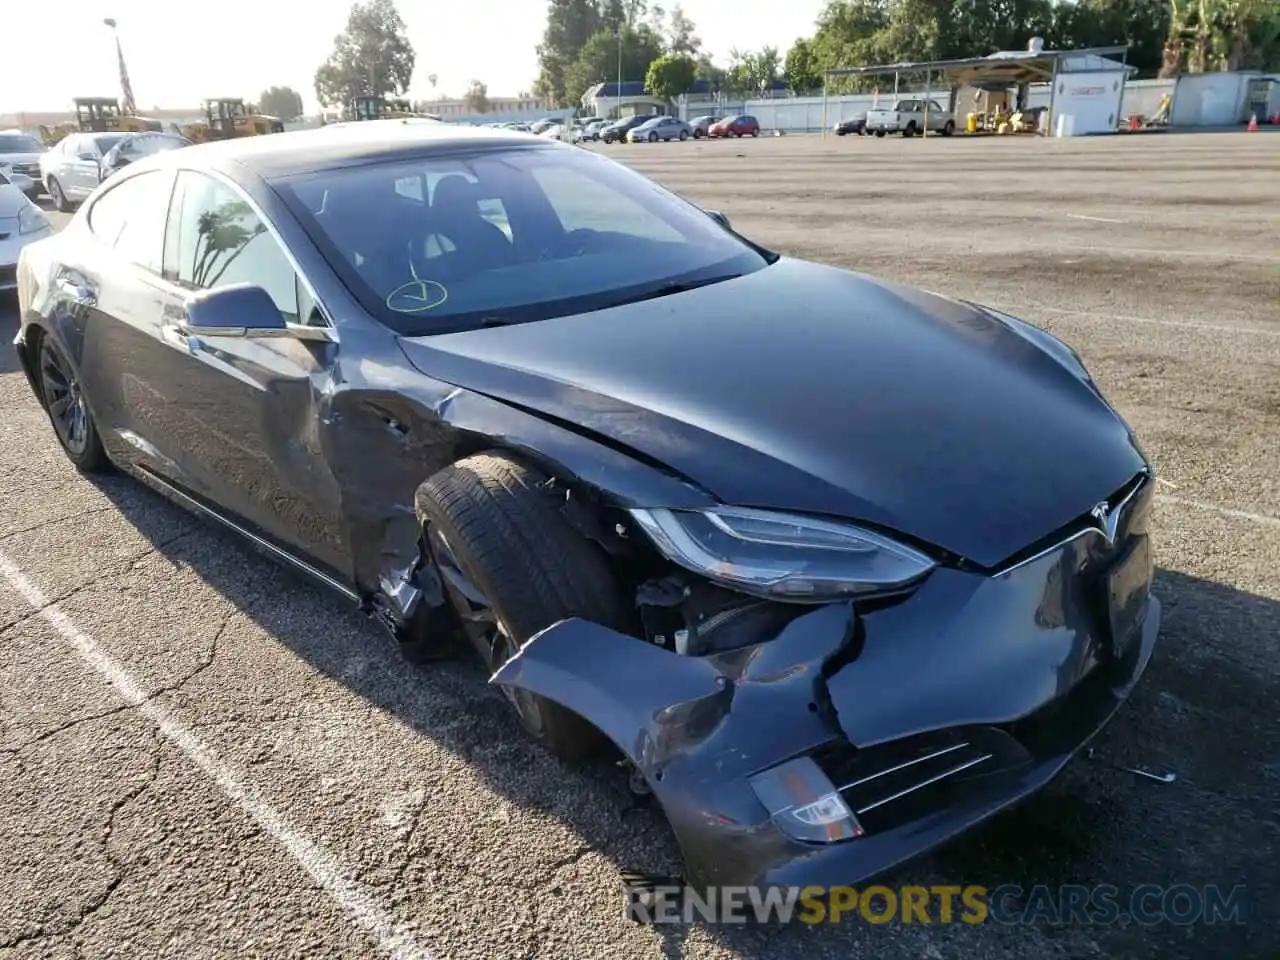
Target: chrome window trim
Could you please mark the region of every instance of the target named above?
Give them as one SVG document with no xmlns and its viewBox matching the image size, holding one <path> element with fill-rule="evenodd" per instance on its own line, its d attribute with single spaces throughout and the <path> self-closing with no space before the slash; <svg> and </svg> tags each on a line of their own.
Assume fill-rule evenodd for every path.
<svg viewBox="0 0 1280 960">
<path fill-rule="evenodd" d="M 338 342 L 337 327 L 331 312 L 320 297 L 314 285 L 303 270 L 297 258 L 283 238 L 275 224 L 258 203 L 237 182 L 220 171 L 214 169 L 186 166 L 179 163 L 173 166 L 178 173 L 187 172 L 210 177 L 228 188 L 244 201 L 266 227 L 268 233 L 281 249 L 296 275 L 305 288 L 327 324 L 324 329 L 305 324 L 286 323 L 286 330 L 300 339 L 322 339 L 332 342 Z M 326 329 L 328 337 L 309 336 L 298 331 L 313 331 Z M 178 287 L 183 290 L 188 288 Z"/>
<path fill-rule="evenodd" d="M 1087 526 L 1078 530 L 1032 556 L 990 574 L 993 579 L 1006 576 L 1021 568 L 1034 563 L 1072 543 L 1086 536 L 1098 536 L 1105 537 L 1105 533 L 1096 526 Z M 1139 475 L 1141 479 L 1127 495 L 1112 508 L 1111 513 L 1121 515 L 1139 494 L 1146 490 L 1147 486 L 1154 478 L 1154 472 L 1149 468 L 1142 471 Z"/>
</svg>

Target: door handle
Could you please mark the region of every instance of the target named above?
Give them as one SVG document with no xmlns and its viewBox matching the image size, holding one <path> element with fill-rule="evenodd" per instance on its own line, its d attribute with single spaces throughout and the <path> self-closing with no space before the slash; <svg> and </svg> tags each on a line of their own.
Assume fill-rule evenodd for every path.
<svg viewBox="0 0 1280 960">
<path fill-rule="evenodd" d="M 167 323 L 162 326 L 161 335 L 166 342 L 192 355 L 196 355 L 203 350 L 203 342 L 200 337 L 192 333 L 187 329 L 179 324 Z"/>
</svg>

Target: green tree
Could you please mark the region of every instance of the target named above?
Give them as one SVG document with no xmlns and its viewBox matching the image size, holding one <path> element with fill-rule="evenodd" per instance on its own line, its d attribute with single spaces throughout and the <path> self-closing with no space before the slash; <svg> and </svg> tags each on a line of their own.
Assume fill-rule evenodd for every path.
<svg viewBox="0 0 1280 960">
<path fill-rule="evenodd" d="M 599 0 L 549 0 L 547 22 L 542 41 L 536 48 L 539 65 L 539 74 L 534 86 L 534 93 L 557 107 L 572 104 L 573 97 L 566 91 L 566 74 L 575 64 L 588 40 L 606 27 Z"/>
<path fill-rule="evenodd" d="M 822 71 L 818 68 L 817 59 L 811 41 L 800 37 L 790 48 L 785 58 L 784 75 L 789 89 L 798 94 L 804 93 L 821 87 L 823 80 Z"/>
<path fill-rule="evenodd" d="M 697 65 L 693 58 L 683 53 L 668 53 L 653 60 L 648 67 L 645 78 L 645 90 L 655 97 L 670 101 L 691 91 L 697 78 Z"/>
<path fill-rule="evenodd" d="M 304 109 L 301 95 L 291 87 L 285 86 L 272 86 L 261 93 L 259 97 L 258 106 L 263 113 L 286 120 L 292 120 L 302 116 Z"/>
<path fill-rule="evenodd" d="M 576 62 L 564 73 L 565 105 L 580 105 L 582 95 L 595 84 L 617 81 L 619 41 L 612 29 L 604 29 L 591 37 L 583 47 Z M 623 81 L 644 79 L 650 63 L 662 56 L 663 52 L 661 40 L 648 25 L 641 24 L 635 27 L 624 27 L 622 31 L 622 77 Z"/>
<path fill-rule="evenodd" d="M 668 52 L 675 54 L 685 54 L 696 58 L 701 50 L 702 42 L 695 32 L 696 28 L 692 20 L 688 18 L 680 5 L 676 4 L 670 11 L 664 29 L 664 37 Z"/>
<path fill-rule="evenodd" d="M 321 104 L 330 106 L 348 103 L 358 95 L 385 96 L 389 94 L 403 94 L 410 85 L 417 55 L 405 35 L 405 27 L 393 0 L 366 0 L 352 5 L 345 30 L 335 38 L 333 50 L 327 60 L 317 69 L 314 80 L 317 97 Z"/>
<path fill-rule="evenodd" d="M 490 103 L 487 94 L 487 86 L 484 82 L 477 80 L 472 80 L 463 96 L 464 104 L 470 112 L 477 114 L 487 114 L 490 109 Z"/>
<path fill-rule="evenodd" d="M 780 61 L 779 52 L 776 47 L 766 46 L 757 51 L 744 51 L 734 48 L 730 52 L 732 64 L 730 70 L 732 82 L 745 88 L 745 92 L 763 93 L 769 90 L 778 79 Z"/>
</svg>

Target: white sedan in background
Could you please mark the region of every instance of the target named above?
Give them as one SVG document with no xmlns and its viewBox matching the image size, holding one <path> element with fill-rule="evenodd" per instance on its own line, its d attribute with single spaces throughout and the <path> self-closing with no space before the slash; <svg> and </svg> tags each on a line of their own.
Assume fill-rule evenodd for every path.
<svg viewBox="0 0 1280 960">
<path fill-rule="evenodd" d="M 583 138 L 582 129 L 572 124 L 557 123 L 543 130 L 539 135 L 545 138 L 558 140 L 562 142 L 577 144 L 581 142 Z"/>
<path fill-rule="evenodd" d="M 16 268 L 20 250 L 28 244 L 52 235 L 52 227 L 42 211 L 31 201 L 20 187 L 11 181 L 5 170 L 0 170 L 0 292 L 17 286 Z"/>
</svg>

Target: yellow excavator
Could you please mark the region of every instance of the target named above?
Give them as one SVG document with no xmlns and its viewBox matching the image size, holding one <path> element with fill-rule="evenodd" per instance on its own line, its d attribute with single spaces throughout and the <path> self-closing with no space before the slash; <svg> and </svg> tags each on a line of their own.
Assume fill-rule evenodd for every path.
<svg viewBox="0 0 1280 960">
<path fill-rule="evenodd" d="M 71 134 L 76 133 L 79 129 L 77 123 L 73 121 L 67 121 L 54 125 L 40 125 L 39 130 L 42 142 L 47 147 L 52 147 Z"/>
<path fill-rule="evenodd" d="M 411 102 L 404 99 L 384 98 L 376 96 L 361 96 L 355 98 L 349 105 L 347 111 L 347 119 L 358 121 L 385 119 L 399 119 L 421 116 L 413 110 Z"/>
<path fill-rule="evenodd" d="M 80 132 L 133 132 L 162 131 L 161 121 L 124 113 L 116 99 L 101 97 L 80 97 L 73 100 L 76 113 L 76 128 Z"/>
<path fill-rule="evenodd" d="M 265 135 L 284 132 L 283 122 L 278 118 L 258 113 L 252 105 L 247 105 L 242 98 L 208 98 L 204 102 L 205 119 L 182 127 L 181 133 L 194 142 L 228 139 L 247 136 Z"/>
</svg>

